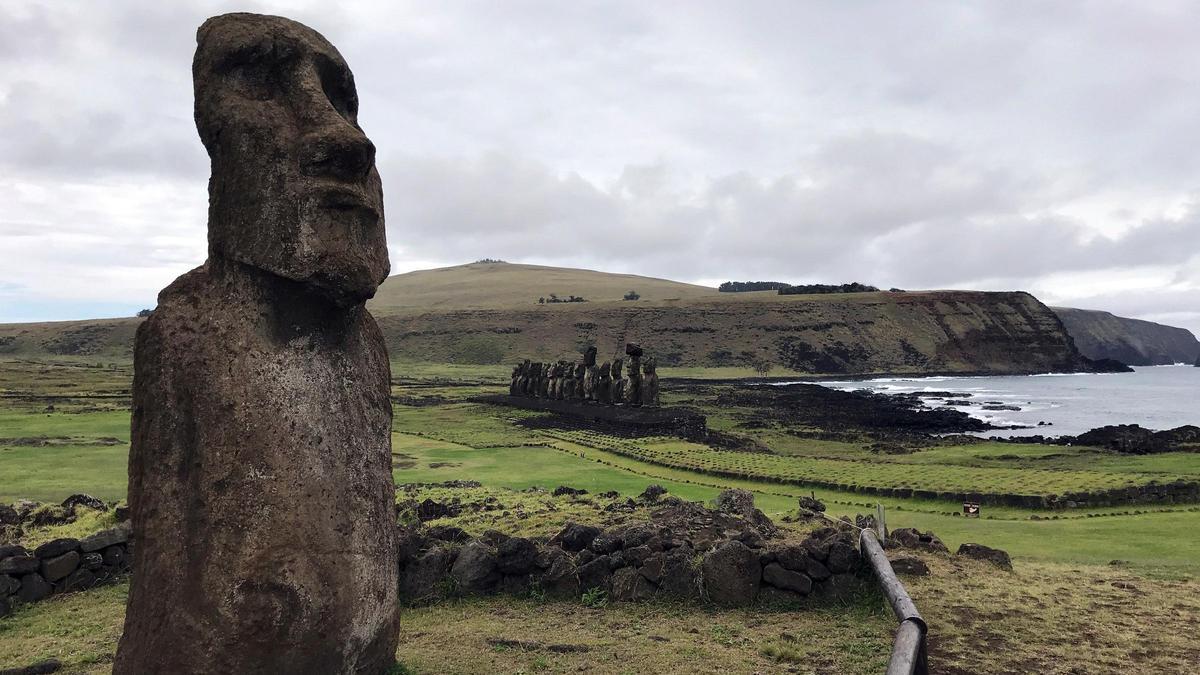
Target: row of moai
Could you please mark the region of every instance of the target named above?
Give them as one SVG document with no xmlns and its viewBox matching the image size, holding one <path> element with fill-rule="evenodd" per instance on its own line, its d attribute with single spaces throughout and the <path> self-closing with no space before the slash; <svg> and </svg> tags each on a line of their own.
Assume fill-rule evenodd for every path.
<svg viewBox="0 0 1200 675">
<path fill-rule="evenodd" d="M 621 358 L 596 366 L 597 348 L 589 347 L 585 352 L 582 363 L 563 362 L 539 363 L 526 360 L 514 367 L 510 387 L 510 394 L 514 396 L 598 403 L 602 404 L 655 407 L 659 406 L 659 384 L 655 361 L 652 357 L 642 361 L 643 351 L 637 344 L 627 343 L 626 352 L 629 361 L 627 374 L 623 374 L 626 362 Z"/>
</svg>

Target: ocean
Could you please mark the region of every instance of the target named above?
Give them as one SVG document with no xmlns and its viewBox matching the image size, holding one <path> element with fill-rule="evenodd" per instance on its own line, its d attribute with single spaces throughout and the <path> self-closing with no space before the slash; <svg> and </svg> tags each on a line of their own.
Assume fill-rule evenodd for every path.
<svg viewBox="0 0 1200 675">
<path fill-rule="evenodd" d="M 893 377 L 862 380 L 826 381 L 817 383 L 840 390 L 870 390 L 888 394 L 947 392 L 959 396 L 922 399 L 927 407 L 940 407 L 952 402 L 967 403 L 953 407 L 997 426 L 1018 425 L 1029 428 L 993 430 L 977 434 L 982 436 L 1075 435 L 1097 427 L 1115 424 L 1136 424 L 1159 431 L 1189 424 L 1200 425 L 1200 368 L 1189 365 L 1138 367 L 1131 373 L 1081 374 L 1049 374 L 1022 376 L 936 377 Z"/>
</svg>

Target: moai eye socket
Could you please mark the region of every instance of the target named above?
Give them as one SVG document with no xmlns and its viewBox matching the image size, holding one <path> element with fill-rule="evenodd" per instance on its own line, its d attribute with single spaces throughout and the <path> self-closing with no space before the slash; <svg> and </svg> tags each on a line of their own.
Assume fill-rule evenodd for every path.
<svg viewBox="0 0 1200 675">
<path fill-rule="evenodd" d="M 323 55 L 318 55 L 315 60 L 323 91 L 330 102 L 340 115 L 349 122 L 357 126 L 358 99 L 353 76 L 345 66 Z"/>
</svg>

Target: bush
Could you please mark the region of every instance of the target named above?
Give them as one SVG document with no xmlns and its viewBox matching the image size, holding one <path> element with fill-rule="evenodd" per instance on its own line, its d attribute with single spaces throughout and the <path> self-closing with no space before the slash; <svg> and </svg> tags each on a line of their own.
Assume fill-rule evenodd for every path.
<svg viewBox="0 0 1200 675">
<path fill-rule="evenodd" d="M 640 299 L 640 295 L 635 290 L 631 290 L 623 296 L 623 300 L 630 301 L 635 301 Z"/>
<path fill-rule="evenodd" d="M 718 292 L 746 292 L 761 291 L 780 290 L 789 287 L 789 284 L 785 282 L 765 281 L 748 281 L 744 282 L 728 281 L 719 285 Z"/>
<path fill-rule="evenodd" d="M 823 294 L 842 293 L 875 292 L 880 290 L 876 287 L 855 282 L 847 284 L 836 285 L 822 284 L 812 284 L 789 286 L 778 290 L 779 295 L 800 294 Z"/>
</svg>

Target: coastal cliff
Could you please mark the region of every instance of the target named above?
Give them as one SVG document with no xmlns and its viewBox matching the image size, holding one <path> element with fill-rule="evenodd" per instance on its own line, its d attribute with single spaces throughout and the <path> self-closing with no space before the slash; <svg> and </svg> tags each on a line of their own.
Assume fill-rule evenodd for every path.
<svg viewBox="0 0 1200 675">
<path fill-rule="evenodd" d="M 1101 311 L 1054 307 L 1054 311 L 1060 318 L 1083 355 L 1092 359 L 1112 359 L 1137 366 L 1200 362 L 1200 341 L 1188 330 L 1147 321 L 1116 316 L 1108 312 Z"/>
</svg>

